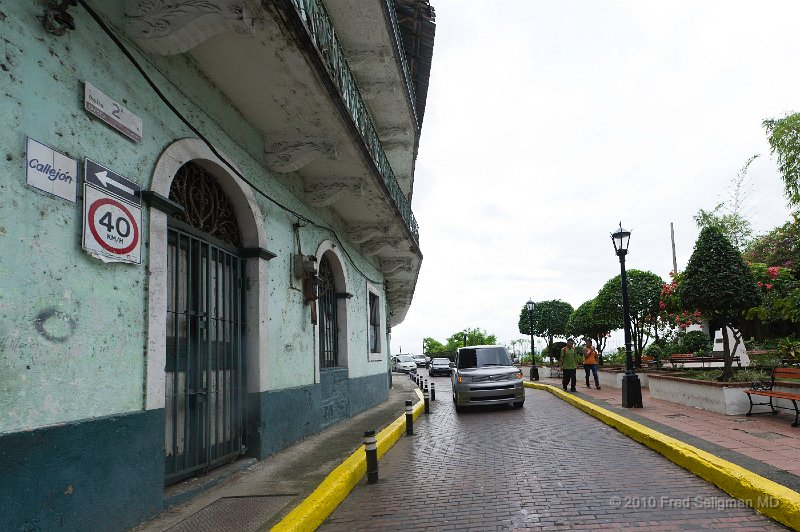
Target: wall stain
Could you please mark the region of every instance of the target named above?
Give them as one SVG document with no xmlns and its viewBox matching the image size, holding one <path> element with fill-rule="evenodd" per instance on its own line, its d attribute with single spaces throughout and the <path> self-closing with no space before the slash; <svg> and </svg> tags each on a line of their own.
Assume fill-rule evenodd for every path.
<svg viewBox="0 0 800 532">
<path fill-rule="evenodd" d="M 63 312 L 53 307 L 50 307 L 41 311 L 34 320 L 34 324 L 37 332 L 45 339 L 53 343 L 64 343 L 72 337 L 76 328 L 76 321 Z M 56 319 L 63 322 L 63 326 L 57 325 L 55 327 L 64 329 L 59 335 L 47 330 L 46 323 L 52 319 Z"/>
</svg>

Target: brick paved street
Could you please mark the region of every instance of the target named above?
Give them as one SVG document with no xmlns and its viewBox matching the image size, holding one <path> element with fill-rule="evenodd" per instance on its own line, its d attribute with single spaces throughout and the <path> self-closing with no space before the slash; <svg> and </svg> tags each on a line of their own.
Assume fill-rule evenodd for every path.
<svg viewBox="0 0 800 532">
<path fill-rule="evenodd" d="M 753 511 L 715 487 L 546 392 L 528 389 L 525 409 L 483 408 L 455 415 L 447 378 L 436 378 L 438 394 L 432 413 L 417 420 L 414 438 L 403 437 L 380 462 L 380 482 L 374 486 L 362 481 L 323 525 L 321 530 L 400 530 L 425 529 L 448 530 L 636 528 L 652 530 L 681 530 L 703 528 L 762 530 L 780 530 L 784 528 Z"/>
</svg>

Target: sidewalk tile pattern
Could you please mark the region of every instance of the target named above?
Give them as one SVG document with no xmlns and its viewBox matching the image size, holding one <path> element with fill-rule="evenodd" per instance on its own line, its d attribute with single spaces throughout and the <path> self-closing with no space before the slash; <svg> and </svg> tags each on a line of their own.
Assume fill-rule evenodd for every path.
<svg viewBox="0 0 800 532">
<path fill-rule="evenodd" d="M 800 437 L 800 428 L 790 426 L 794 416 L 783 412 L 778 415 L 760 415 L 749 417 L 742 415 L 732 416 L 658 399 L 650 398 L 648 388 L 643 388 L 643 401 L 645 408 L 635 409 L 634 413 L 688 434 L 716 444 L 795 475 L 800 475 L 800 446 L 797 442 Z M 618 388 L 604 387 L 600 390 L 586 388 L 579 383 L 579 392 L 614 406 L 621 406 L 621 392 Z M 560 385 L 560 380 L 552 379 L 544 379 L 540 382 Z"/>
</svg>

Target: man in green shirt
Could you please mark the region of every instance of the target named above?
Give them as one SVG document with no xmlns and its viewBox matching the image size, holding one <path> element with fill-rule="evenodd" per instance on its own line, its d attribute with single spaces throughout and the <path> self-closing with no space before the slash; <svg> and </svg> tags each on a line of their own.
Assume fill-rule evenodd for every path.
<svg viewBox="0 0 800 532">
<path fill-rule="evenodd" d="M 567 385 L 570 384 L 570 391 L 575 392 L 576 390 L 576 374 L 578 358 L 578 353 L 575 347 L 573 338 L 569 338 L 567 342 L 567 346 L 562 349 L 562 353 L 560 359 L 560 363 L 563 375 L 562 382 L 563 389 L 567 391 Z"/>
</svg>

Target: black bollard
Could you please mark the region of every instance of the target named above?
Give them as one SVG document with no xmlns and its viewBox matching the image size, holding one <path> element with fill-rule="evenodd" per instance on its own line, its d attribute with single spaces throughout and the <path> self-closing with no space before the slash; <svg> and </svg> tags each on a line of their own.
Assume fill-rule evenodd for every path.
<svg viewBox="0 0 800 532">
<path fill-rule="evenodd" d="M 424 413 L 429 415 L 430 411 L 430 399 L 428 390 L 427 385 L 424 389 L 423 393 L 424 403 Z"/>
<path fill-rule="evenodd" d="M 430 385 L 430 397 L 431 401 L 435 401 L 436 400 L 435 395 L 435 383 L 431 382 Z"/>
<path fill-rule="evenodd" d="M 367 472 L 368 484 L 373 484 L 378 482 L 378 467 L 377 444 L 374 430 L 364 431 L 364 442 L 366 453 Z"/>
<path fill-rule="evenodd" d="M 413 436 L 413 408 L 411 400 L 405 400 L 406 424 L 406 436 Z"/>
</svg>

